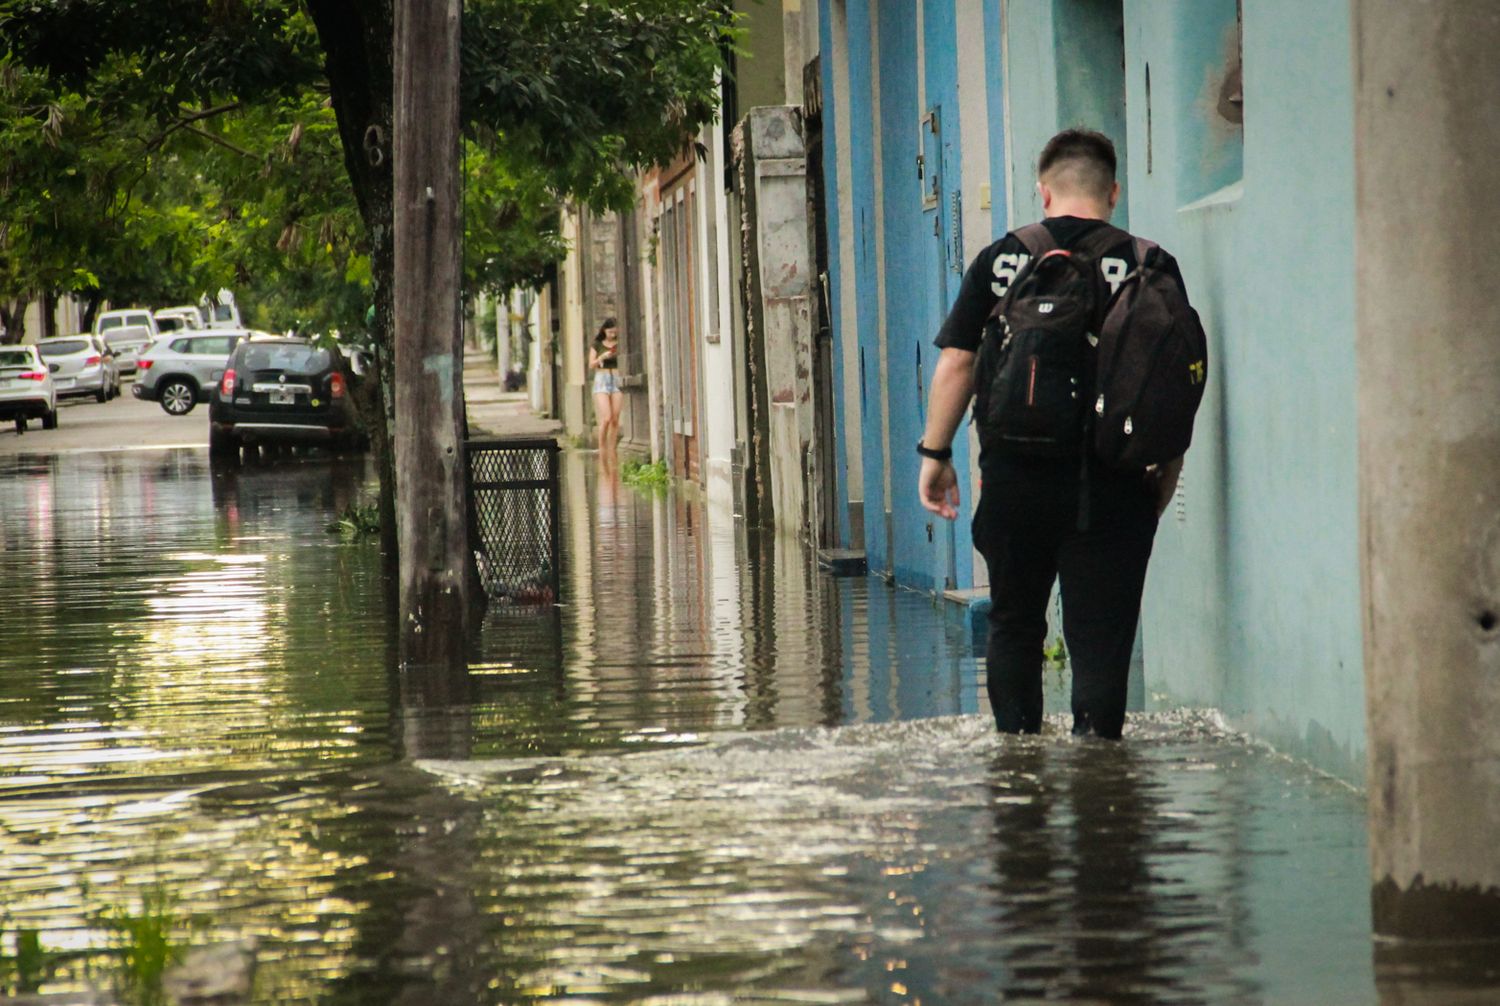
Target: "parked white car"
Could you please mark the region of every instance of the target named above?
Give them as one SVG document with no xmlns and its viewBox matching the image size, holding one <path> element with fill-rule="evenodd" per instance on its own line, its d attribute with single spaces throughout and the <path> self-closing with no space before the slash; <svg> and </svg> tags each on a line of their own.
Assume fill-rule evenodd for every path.
<svg viewBox="0 0 1500 1006">
<path fill-rule="evenodd" d="M 197 308 L 190 306 L 178 306 L 159 309 L 153 313 L 159 331 L 162 335 L 185 330 L 196 330 L 204 327 L 203 319 Z"/>
<path fill-rule="evenodd" d="M 51 374 L 57 397 L 91 396 L 101 403 L 119 395 L 119 371 L 117 359 L 101 337 L 85 333 L 76 335 L 52 337 L 39 340 L 37 347 Z"/>
<path fill-rule="evenodd" d="M 129 325 L 121 327 L 112 327 L 102 334 L 107 345 L 114 354 L 121 373 L 136 374 L 138 356 L 148 348 L 157 337 L 155 332 L 142 326 Z"/>
<path fill-rule="evenodd" d="M 148 341 L 155 338 L 159 333 L 155 317 L 150 309 L 143 308 L 130 308 L 105 311 L 98 315 L 93 326 L 93 334 L 103 335 L 113 329 L 124 327 L 144 327 L 148 333 Z"/>
<path fill-rule="evenodd" d="M 0 346 L 0 420 L 13 419 L 18 434 L 25 433 L 29 419 L 40 418 L 44 429 L 54 429 L 59 425 L 55 390 L 51 376 L 35 345 L 22 346 Z"/>
</svg>

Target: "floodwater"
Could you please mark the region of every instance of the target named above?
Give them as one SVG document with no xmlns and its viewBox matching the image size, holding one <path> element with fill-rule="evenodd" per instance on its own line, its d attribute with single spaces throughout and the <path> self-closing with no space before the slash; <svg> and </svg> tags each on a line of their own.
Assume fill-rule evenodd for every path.
<svg viewBox="0 0 1500 1006">
<path fill-rule="evenodd" d="M 203 451 L 166 450 L 0 458 L 0 956 L 16 954 L 16 932 L 35 929 L 48 956 L 43 993 L 107 983 L 117 961 L 109 918 L 165 896 L 175 939 L 196 944 L 253 936 L 259 944 L 255 1002 L 280 1004 L 667 1003 L 1284 1003 L 1453 1002 L 1476 987 L 1434 983 L 1410 961 L 1379 983 L 1369 927 L 1363 808 L 1359 794 L 1223 730 L 1206 714 L 1137 715 L 1123 744 L 1074 741 L 1055 722 L 1041 739 L 997 739 L 988 723 L 973 630 L 951 609 L 868 578 L 837 580 L 816 573 L 793 544 L 749 537 L 727 516 L 687 499 L 601 484 L 589 455 L 569 455 L 565 467 L 565 605 L 553 616 L 494 613 L 467 674 L 443 682 L 397 672 L 376 547 L 342 542 L 325 527 L 348 504 L 374 495 L 363 461 L 283 459 L 212 477 Z M 16 984 L 0 959 L 0 996 Z"/>
</svg>

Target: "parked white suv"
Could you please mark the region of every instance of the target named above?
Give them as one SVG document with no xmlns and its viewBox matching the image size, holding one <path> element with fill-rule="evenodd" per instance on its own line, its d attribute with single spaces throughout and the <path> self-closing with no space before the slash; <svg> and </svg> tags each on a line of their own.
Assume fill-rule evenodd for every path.
<svg viewBox="0 0 1500 1006">
<path fill-rule="evenodd" d="M 205 402 L 222 377 L 228 360 L 238 343 L 253 334 L 246 330 L 210 329 L 163 336 L 139 357 L 136 380 L 131 389 L 136 398 L 158 402 L 170 415 L 186 415 L 198 402 Z"/>
</svg>

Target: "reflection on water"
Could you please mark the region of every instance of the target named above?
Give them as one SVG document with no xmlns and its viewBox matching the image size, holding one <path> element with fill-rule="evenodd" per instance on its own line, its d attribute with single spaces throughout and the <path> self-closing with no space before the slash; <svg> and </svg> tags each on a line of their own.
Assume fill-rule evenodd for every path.
<svg viewBox="0 0 1500 1006">
<path fill-rule="evenodd" d="M 1002 998 L 1100 1002 L 1366 1002 L 1373 999 L 1361 806 L 1354 795 L 1193 719 L 1142 721 L 1125 746 L 1077 744 L 1063 736 L 1002 744 L 977 712 L 985 706 L 971 637 L 961 621 L 923 596 L 819 576 L 793 544 L 749 535 L 712 507 L 603 484 L 586 456 L 567 458 L 564 606 L 551 615 L 492 612 L 468 673 L 449 680 L 396 672 L 379 559 L 372 546 L 345 546 L 323 528 L 342 507 L 372 492 L 364 461 L 286 459 L 211 478 L 202 452 L 169 451 L 0 460 L 0 894 L 0 952 L 11 953 L 16 928 L 38 928 L 48 949 L 81 951 L 57 962 L 47 990 L 78 988 L 105 962 L 101 910 L 130 908 L 156 886 L 168 890 L 199 941 L 260 936 L 257 1001 L 271 1003 L 731 1002 L 992 1002 Z"/>
</svg>

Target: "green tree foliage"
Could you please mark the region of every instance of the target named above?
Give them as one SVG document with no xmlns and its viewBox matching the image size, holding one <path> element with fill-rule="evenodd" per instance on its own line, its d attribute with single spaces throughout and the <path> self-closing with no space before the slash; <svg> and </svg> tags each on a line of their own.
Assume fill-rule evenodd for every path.
<svg viewBox="0 0 1500 1006">
<path fill-rule="evenodd" d="M 191 290 L 252 284 L 258 297 L 240 298 L 303 322 L 330 324 L 364 313 L 355 289 L 383 272 L 389 219 L 391 0 L 288 0 L 0 0 L 0 35 L 10 47 L 5 63 L 25 86 L 0 107 L 0 134 L 11 157 L 34 180 L 78 177 L 71 191 L 35 184 L 2 211 L 6 218 L 29 220 L 27 275 L 3 278 L 5 291 L 77 290 L 92 278 L 113 301 L 172 300 Z M 733 25 L 726 4 L 685 0 L 468 0 L 463 29 L 467 279 L 473 292 L 531 278 L 562 251 L 555 218 L 559 201 L 576 198 L 598 208 L 623 207 L 633 198 L 627 169 L 672 157 L 715 109 L 715 74 Z M 44 228 L 36 204 L 47 199 L 66 201 L 69 211 Z"/>
</svg>

